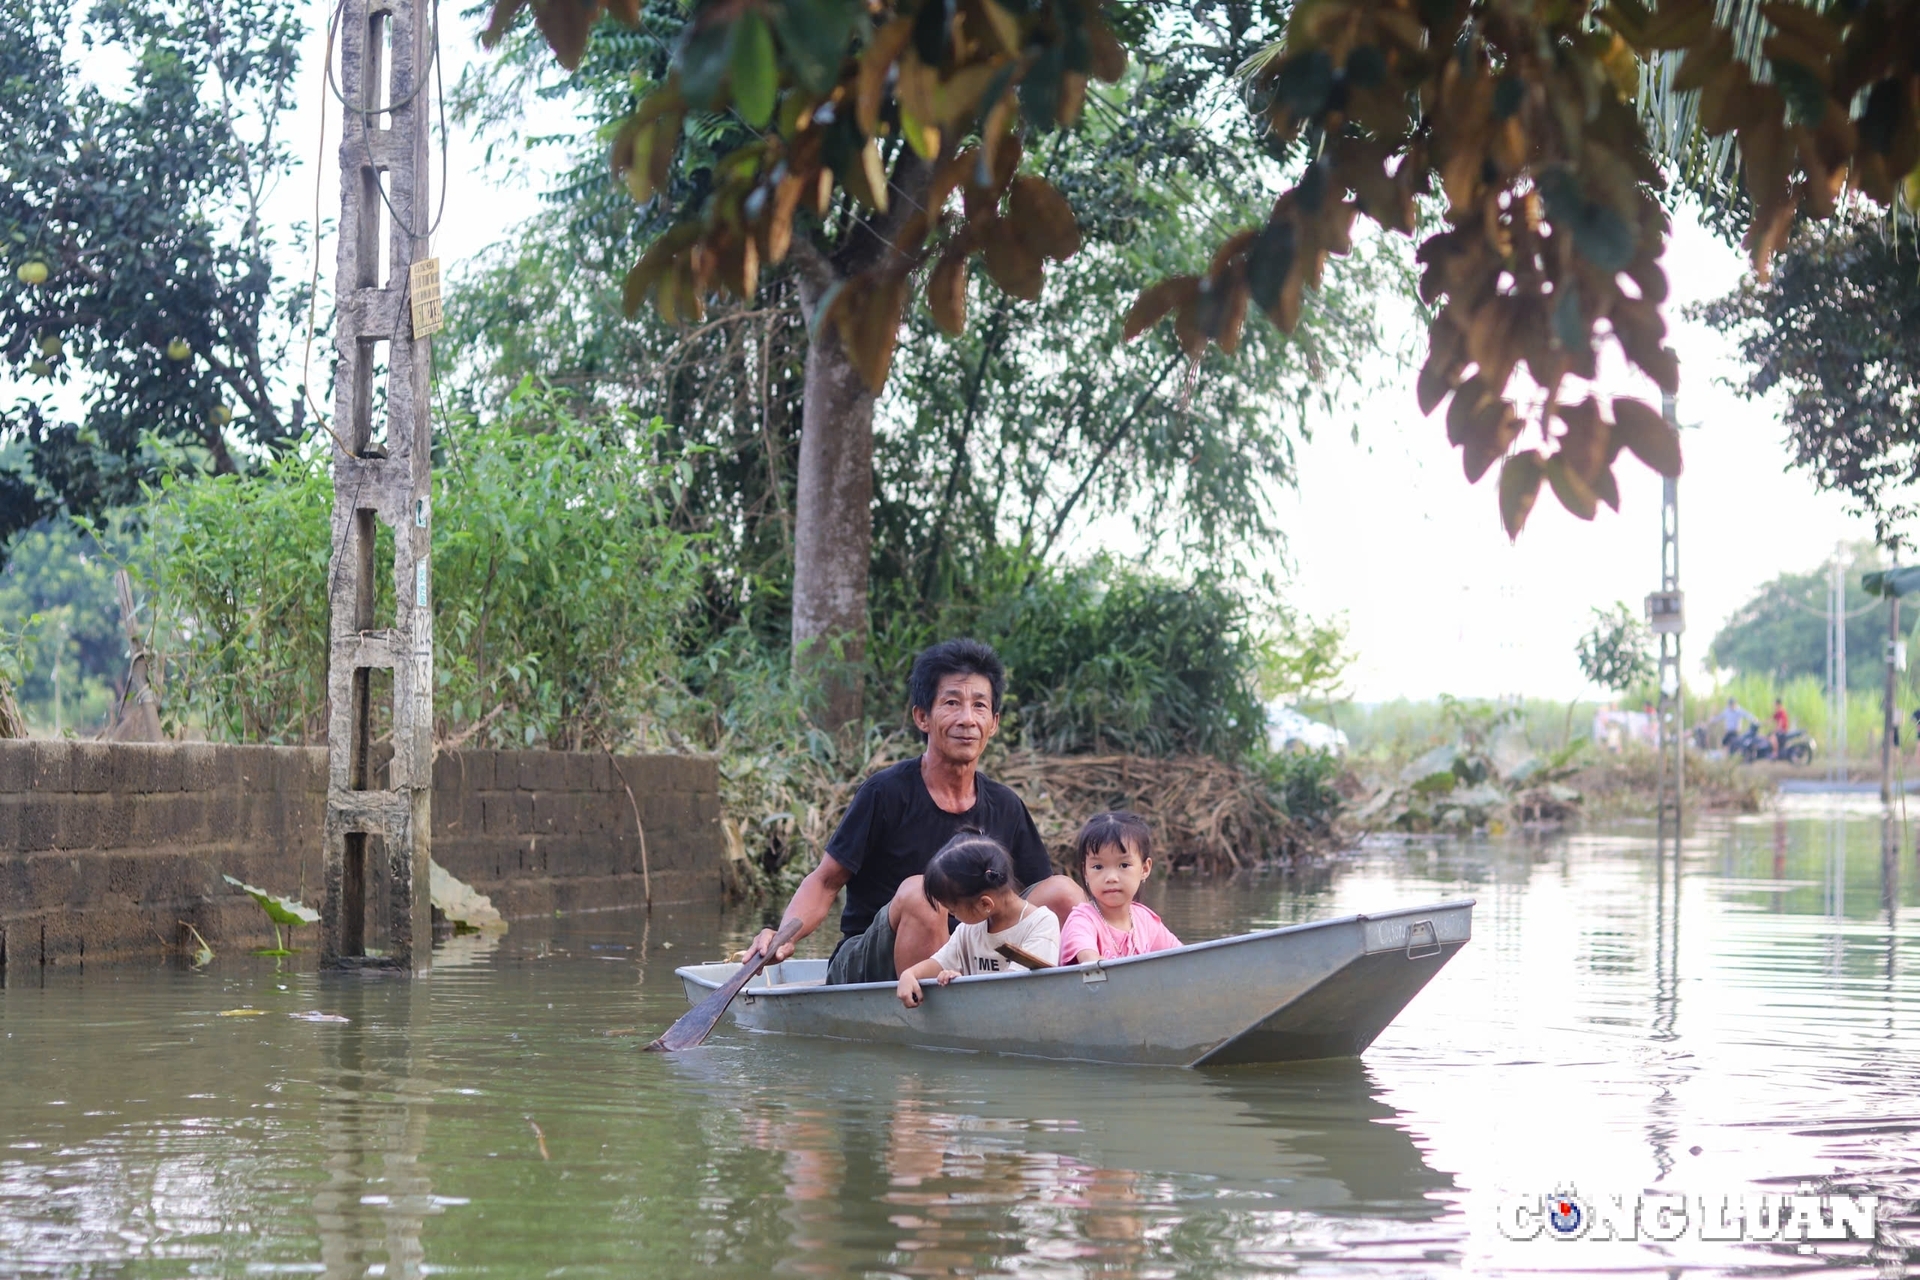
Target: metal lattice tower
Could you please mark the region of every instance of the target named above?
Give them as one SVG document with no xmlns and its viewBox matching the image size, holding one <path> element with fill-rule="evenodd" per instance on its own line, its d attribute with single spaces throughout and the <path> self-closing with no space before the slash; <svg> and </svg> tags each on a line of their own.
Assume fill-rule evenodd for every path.
<svg viewBox="0 0 1920 1280">
<path fill-rule="evenodd" d="M 1847 641 L 1846 568 L 1844 547 L 1837 547 L 1829 564 L 1827 626 L 1827 664 L 1826 668 L 1828 780 L 1832 782 L 1848 781 L 1847 686 Z"/>
<path fill-rule="evenodd" d="M 433 44 L 424 0 L 343 0 L 338 11 L 343 134 L 340 150 L 341 204 L 336 282 L 337 307 L 328 743 L 323 966 L 423 971 L 430 965 L 429 826 L 432 767 L 432 622 L 429 591 L 430 493 L 429 339 L 417 335 L 409 309 L 409 275 L 427 253 L 428 173 L 428 83 Z M 386 617 L 377 551 L 382 530 L 391 530 L 392 613 Z M 376 726 L 391 729 L 392 754 L 384 776 L 374 751 Z"/>
<path fill-rule="evenodd" d="M 1660 695 L 1658 712 L 1660 765 L 1657 789 L 1657 825 L 1663 834 L 1670 826 L 1678 849 L 1684 794 L 1685 714 L 1681 659 L 1681 635 L 1684 624 L 1683 599 L 1679 583 L 1679 546 L 1676 478 L 1664 477 L 1661 524 L 1661 591 L 1648 599 L 1647 614 L 1660 643 L 1658 675 Z M 1674 396 L 1663 396 L 1663 415 L 1669 425 L 1678 429 Z"/>
</svg>

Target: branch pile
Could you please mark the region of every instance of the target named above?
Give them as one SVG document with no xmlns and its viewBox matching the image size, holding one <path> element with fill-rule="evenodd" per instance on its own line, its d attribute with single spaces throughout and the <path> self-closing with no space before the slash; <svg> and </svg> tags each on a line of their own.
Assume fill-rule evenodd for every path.
<svg viewBox="0 0 1920 1280">
<path fill-rule="evenodd" d="M 1312 852 L 1318 843 L 1304 826 L 1282 811 L 1259 775 L 1207 756 L 1159 758 L 1124 755 L 1090 756 L 1049 756 L 1020 752 L 1009 755 L 991 775 L 1013 788 L 1025 801 L 1057 866 L 1069 868 L 1078 827 L 1091 815 L 1108 809 L 1129 809 L 1143 816 L 1153 829 L 1156 855 L 1170 868 L 1191 868 L 1207 874 L 1235 871 Z"/>
</svg>

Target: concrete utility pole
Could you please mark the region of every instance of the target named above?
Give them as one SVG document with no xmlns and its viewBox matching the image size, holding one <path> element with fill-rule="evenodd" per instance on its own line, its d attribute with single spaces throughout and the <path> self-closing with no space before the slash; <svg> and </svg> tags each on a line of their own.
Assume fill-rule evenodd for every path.
<svg viewBox="0 0 1920 1280">
<path fill-rule="evenodd" d="M 1660 761 L 1656 794 L 1658 827 L 1662 837 L 1670 824 L 1678 850 L 1684 787 L 1685 714 L 1680 641 L 1684 626 L 1684 599 L 1679 584 L 1677 479 L 1663 478 L 1661 565 L 1661 589 L 1646 598 L 1645 607 L 1649 624 L 1659 638 L 1660 650 L 1658 674 L 1660 697 L 1658 712 Z M 1663 396 L 1663 414 L 1668 425 L 1678 428 L 1674 396 Z"/>
<path fill-rule="evenodd" d="M 432 624 L 429 569 L 430 509 L 429 339 L 438 321 L 437 270 L 428 258 L 428 79 L 434 39 L 423 0 L 344 0 L 338 15 L 343 122 L 337 299 L 334 495 L 329 593 L 331 610 L 323 967 L 424 971 L 430 965 L 429 828 L 432 763 Z M 393 615 L 381 618 L 376 548 L 381 528 L 392 530 Z M 375 721 L 390 727 L 391 759 L 383 771 L 374 757 Z"/>
</svg>

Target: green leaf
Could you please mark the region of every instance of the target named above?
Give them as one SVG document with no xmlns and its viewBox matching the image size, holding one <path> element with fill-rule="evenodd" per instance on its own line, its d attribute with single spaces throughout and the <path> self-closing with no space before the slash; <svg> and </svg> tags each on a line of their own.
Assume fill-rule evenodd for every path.
<svg viewBox="0 0 1920 1280">
<path fill-rule="evenodd" d="M 224 874 L 222 879 L 254 898 L 275 925 L 292 926 L 318 923 L 321 917 L 318 912 L 290 899 L 280 897 Z"/>
<path fill-rule="evenodd" d="M 733 102 L 743 119 L 755 129 L 764 128 L 771 118 L 778 84 L 772 33 L 758 11 L 750 10 L 734 24 L 730 75 Z"/>
</svg>

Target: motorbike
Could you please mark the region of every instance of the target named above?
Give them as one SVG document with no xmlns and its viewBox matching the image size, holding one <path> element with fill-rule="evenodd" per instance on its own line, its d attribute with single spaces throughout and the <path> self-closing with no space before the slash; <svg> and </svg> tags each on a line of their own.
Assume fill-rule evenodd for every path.
<svg viewBox="0 0 1920 1280">
<path fill-rule="evenodd" d="M 1804 730 L 1789 730 L 1777 740 L 1772 732 L 1763 732 L 1757 727 L 1750 727 L 1741 733 L 1729 733 L 1722 742 L 1730 755 L 1736 755 L 1746 762 L 1777 759 L 1789 764 L 1802 765 L 1810 763 L 1813 757 L 1814 742 Z"/>
</svg>

